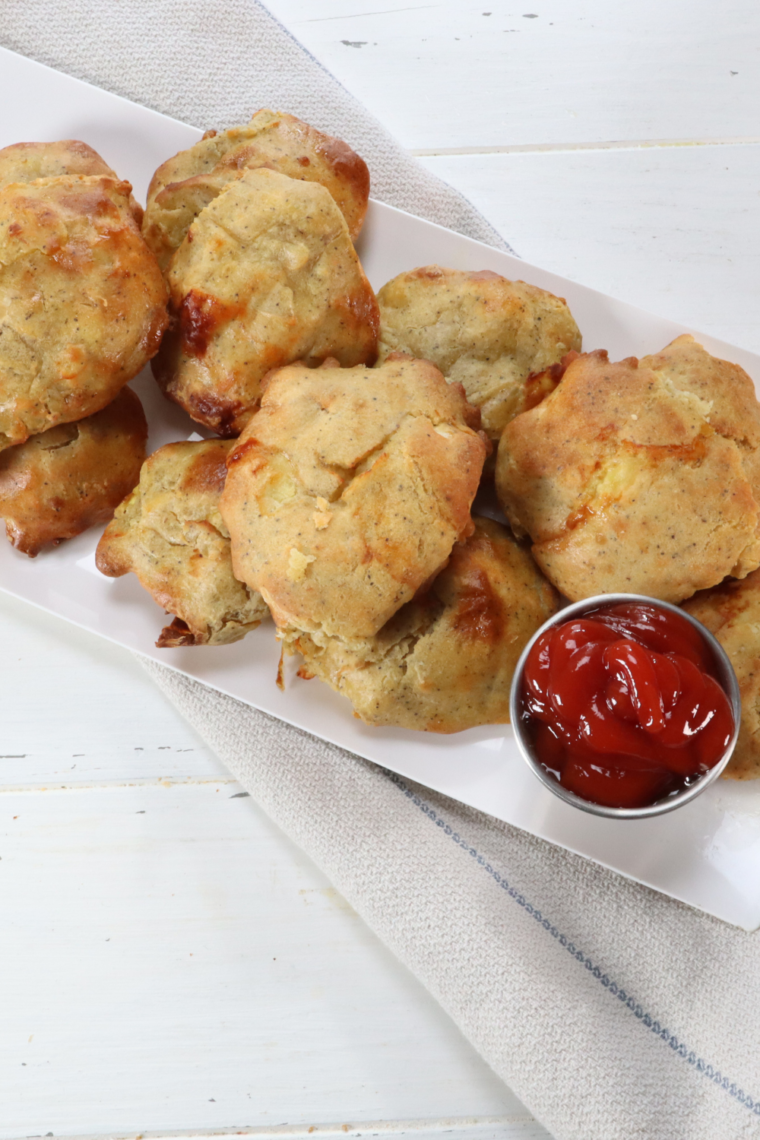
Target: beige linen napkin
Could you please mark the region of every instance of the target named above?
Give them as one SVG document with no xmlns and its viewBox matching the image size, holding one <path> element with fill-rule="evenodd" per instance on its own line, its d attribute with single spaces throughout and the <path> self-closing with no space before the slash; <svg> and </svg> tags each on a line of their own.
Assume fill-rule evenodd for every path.
<svg viewBox="0 0 760 1140">
<path fill-rule="evenodd" d="M 375 931 L 429 988 L 479 1051 L 558 1140 L 725 1140 L 760 1136 L 760 941 L 496 820 L 418 787 L 148 660 L 148 672 L 274 820 L 310 854 Z M 261 105 L 289 110 L 348 140 L 371 164 L 374 196 L 497 246 L 505 243 L 461 196 L 418 167 L 362 108 L 255 0 L 91 0 L 5 0 L 0 44 L 203 128 L 241 122 Z"/>
</svg>

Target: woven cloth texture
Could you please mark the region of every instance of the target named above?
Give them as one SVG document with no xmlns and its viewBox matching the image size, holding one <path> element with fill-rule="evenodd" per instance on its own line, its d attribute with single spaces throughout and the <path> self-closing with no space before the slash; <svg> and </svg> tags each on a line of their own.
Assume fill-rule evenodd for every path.
<svg viewBox="0 0 760 1140">
<path fill-rule="evenodd" d="M 558 1140 L 722 1140 L 760 1136 L 760 1065 L 756 1046 L 760 1021 L 760 944 L 756 935 L 743 933 L 494 819 L 401 780 L 356 757 L 146 659 L 148 673 L 272 818 L 308 852 L 379 936 L 432 992 L 487 1061 Z M 64 6 L 49 0 L 5 0 L 0 45 L 202 128 L 243 122 L 261 105 L 287 110 L 349 141 L 370 163 L 374 197 L 501 248 L 507 244 L 462 196 L 418 166 L 374 119 L 256 0 L 232 0 L 220 6 L 194 0 L 75 0 Z"/>
</svg>

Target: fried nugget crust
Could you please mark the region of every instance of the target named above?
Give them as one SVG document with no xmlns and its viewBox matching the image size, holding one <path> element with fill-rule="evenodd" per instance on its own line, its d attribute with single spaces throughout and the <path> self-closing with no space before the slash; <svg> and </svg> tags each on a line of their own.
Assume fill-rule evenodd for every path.
<svg viewBox="0 0 760 1140">
<path fill-rule="evenodd" d="M 428 591 L 403 606 L 374 637 L 351 641 L 336 637 L 302 633 L 286 638 L 286 650 L 303 654 L 302 676 L 316 676 L 350 699 L 358 717 L 372 725 L 387 725 L 438 733 L 453 733 L 484 724 L 508 724 L 510 687 L 516 663 L 527 641 L 557 608 L 558 595 L 540 573 L 531 557 L 501 524 L 477 517 L 474 532 L 463 544 L 455 545 L 448 566 L 434 579 Z"/>
<path fill-rule="evenodd" d="M 124 388 L 106 408 L 76 423 L 58 425 L 20 445 L 0 452 L 0 518 L 4 518 L 8 538 L 19 551 L 34 558 L 46 544 L 58 544 L 110 519 L 115 509 L 136 484 L 145 455 L 147 424 L 140 400 L 130 389 Z"/>
<path fill-rule="evenodd" d="M 145 245 L 129 209 L 129 184 L 94 176 L 63 176 L 24 183 L 11 183 L 0 190 L 0 448 L 16 445 L 56 424 L 77 421 L 105 407 L 155 353 L 167 322 L 166 290 L 155 259 Z"/>
<path fill-rule="evenodd" d="M 481 409 L 483 429 L 497 442 L 507 421 L 533 404 L 534 393 L 527 379 L 533 374 L 543 372 L 569 352 L 581 350 L 581 334 L 564 299 L 521 281 L 511 281 L 491 271 L 468 272 L 431 265 L 400 274 L 377 293 L 381 320 L 379 360 L 384 360 L 391 352 L 400 351 L 432 361 L 450 381 L 462 383 L 470 403 Z"/>
<path fill-rule="evenodd" d="M 80 140 L 60 140 L 51 142 L 22 142 L 0 149 L 0 187 L 17 182 L 22 183 L 68 175 L 79 176 L 104 176 L 119 182 L 118 176 L 92 147 Z M 138 226 L 142 224 L 143 210 L 130 193 L 129 198 L 130 210 Z"/>
<path fill-rule="evenodd" d="M 209 130 L 198 143 L 168 160 L 155 172 L 149 188 L 143 230 L 145 238 L 165 271 L 195 218 L 242 170 L 267 167 L 295 179 L 318 182 L 328 190 L 345 218 L 352 240 L 356 239 L 361 229 L 368 203 L 370 178 L 366 163 L 345 143 L 321 132 L 292 115 L 265 110 L 257 111 L 248 124 L 219 132 Z"/>
<path fill-rule="evenodd" d="M 517 533 L 531 535 L 535 559 L 555 586 L 573 601 L 598 593 L 620 591 L 640 593 L 677 603 L 731 575 L 742 578 L 760 565 L 760 497 L 756 480 L 760 426 L 760 410 L 750 378 L 739 367 L 711 357 L 692 337 L 683 335 L 656 356 L 610 363 L 605 352 L 593 352 L 570 363 L 557 389 L 536 408 L 517 417 L 506 427 L 499 444 L 495 482 L 504 511 Z"/>
<path fill-rule="evenodd" d="M 231 536 L 235 574 L 263 594 L 279 627 L 351 637 L 372 636 L 447 560 L 455 543 L 472 533 L 471 506 L 489 445 L 470 425 L 478 412 L 467 404 L 460 386 L 449 385 L 431 363 L 402 357 L 375 369 L 306 368 L 295 364 L 269 377 L 261 408 L 231 452 L 221 510 Z"/>
<path fill-rule="evenodd" d="M 153 364 L 154 373 L 165 394 L 186 409 L 192 418 L 226 437 L 239 435 L 258 406 L 262 378 L 271 370 L 300 359 L 312 366 L 333 355 L 344 366 L 375 362 L 379 319 L 376 300 L 356 255 L 343 217 L 327 191 L 320 184 L 297 181 L 267 169 L 245 170 L 196 218 L 172 263 L 169 274 L 173 323 Z"/>
<path fill-rule="evenodd" d="M 98 570 L 112 578 L 134 571 L 142 585 L 166 611 L 177 616 L 162 632 L 156 644 L 159 648 L 186 645 L 223 645 L 239 640 L 265 618 L 268 611 L 260 595 L 235 579 L 232 569 L 229 534 L 219 512 L 219 501 L 226 477 L 226 459 L 232 443 L 219 440 L 197 442 L 179 442 L 163 446 L 144 463 L 137 487 L 121 506 L 99 542 L 96 554 Z"/>
<path fill-rule="evenodd" d="M 713 589 L 701 591 L 682 605 L 685 610 L 704 624 L 715 636 L 726 652 L 736 673 L 740 691 L 742 708 L 740 730 L 735 750 L 723 774 L 725 778 L 740 780 L 760 778 L 760 570 L 753 572 L 741 581 L 728 580 Z"/>
</svg>

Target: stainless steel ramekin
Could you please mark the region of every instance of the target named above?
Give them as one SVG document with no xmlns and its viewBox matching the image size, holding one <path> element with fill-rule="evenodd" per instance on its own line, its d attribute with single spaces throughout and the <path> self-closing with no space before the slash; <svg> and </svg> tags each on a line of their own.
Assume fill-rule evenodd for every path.
<svg viewBox="0 0 760 1140">
<path fill-rule="evenodd" d="M 718 778 L 725 768 L 733 752 L 738 734 L 741 714 L 741 703 L 737 680 L 732 666 L 724 650 L 717 640 L 700 622 L 678 607 L 647 596 L 623 593 L 615 593 L 595 596 L 567 606 L 542 625 L 526 646 L 515 669 L 510 696 L 510 714 L 512 727 L 519 750 L 540 781 L 563 801 L 591 814 L 618 819 L 638 819 L 664 814 L 690 802 Z M 578 796 L 567 790 L 540 765 L 525 734 L 520 715 L 520 698 L 525 661 L 534 643 L 546 630 L 587 614 L 592 609 L 626 602 L 645 603 L 680 615 L 698 631 L 715 660 L 717 677 L 731 703 L 735 727 L 727 749 L 719 762 L 693 784 L 673 795 L 642 808 L 615 808 L 593 803 Z"/>
</svg>

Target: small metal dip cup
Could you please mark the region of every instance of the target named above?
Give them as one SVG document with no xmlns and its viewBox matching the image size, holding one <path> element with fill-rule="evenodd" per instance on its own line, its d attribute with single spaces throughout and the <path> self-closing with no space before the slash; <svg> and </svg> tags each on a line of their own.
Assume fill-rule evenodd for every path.
<svg viewBox="0 0 760 1140">
<path fill-rule="evenodd" d="M 516 666 L 510 694 L 510 717 L 517 745 L 522 755 L 540 781 L 563 801 L 591 814 L 618 819 L 638 819 L 664 814 L 692 801 L 720 776 L 733 753 L 738 735 L 741 715 L 741 702 L 737 679 L 729 658 L 718 641 L 700 622 L 677 606 L 647 596 L 624 593 L 610 593 L 591 597 L 567 606 L 544 623 L 527 644 Z M 529 653 L 535 642 L 546 630 L 584 616 L 591 610 L 622 603 L 647 604 L 679 615 L 695 628 L 712 654 L 716 665 L 716 677 L 730 700 L 734 719 L 734 730 L 728 746 L 719 762 L 691 785 L 652 804 L 638 808 L 617 808 L 594 803 L 578 796 L 563 787 L 539 762 L 534 754 L 521 719 L 521 694 L 524 668 Z"/>
</svg>

